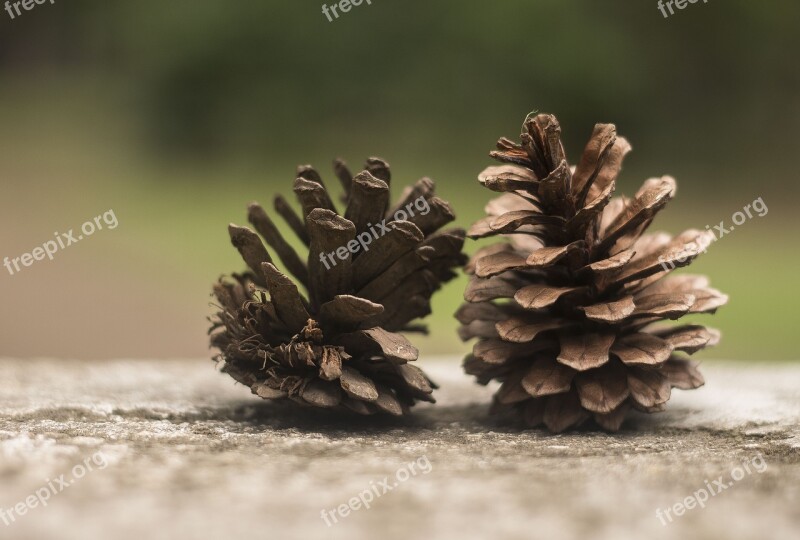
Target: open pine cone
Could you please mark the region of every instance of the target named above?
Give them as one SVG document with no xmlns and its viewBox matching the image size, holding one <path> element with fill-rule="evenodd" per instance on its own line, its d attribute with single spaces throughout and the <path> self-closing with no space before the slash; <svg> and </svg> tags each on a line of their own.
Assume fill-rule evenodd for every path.
<svg viewBox="0 0 800 540">
<path fill-rule="evenodd" d="M 560 138 L 560 125 L 553 115 L 540 114 L 525 121 L 520 144 L 502 137 L 490 156 L 506 164 L 487 168 L 478 178 L 488 189 L 504 193 L 486 206 L 487 217 L 474 224 L 467 234 L 473 239 L 503 234 L 509 241 L 481 248 L 466 267 L 471 279 L 464 295 L 468 302 L 457 311 L 462 339 L 478 338 L 471 355 L 465 359 L 465 370 L 483 384 L 495 379 L 503 382 L 493 402 L 493 412 L 516 408 L 529 426 L 543 425 L 557 433 L 593 418 L 604 430 L 618 431 L 630 406 L 649 413 L 663 410 L 673 388 L 694 389 L 705 383 L 695 364 L 675 353 L 691 353 L 719 342 L 719 332 L 696 325 L 677 326 L 653 324 L 688 314 L 713 312 L 728 301 L 725 295 L 708 287 L 708 280 L 696 275 L 668 275 L 672 269 L 687 265 L 714 240 L 710 231 L 689 230 L 673 238 L 665 233 L 644 234 L 656 214 L 675 195 L 676 183 L 668 176 L 648 180 L 632 199 L 612 196 L 624 156 L 631 148 L 611 124 L 597 124 L 577 167 L 569 167 Z"/>
<path fill-rule="evenodd" d="M 230 238 L 250 270 L 231 281 L 220 280 L 213 289 L 221 310 L 212 319 L 211 344 L 220 350 L 221 369 L 264 399 L 288 399 L 307 405 L 329 408 L 346 408 L 361 414 L 383 413 L 402 415 L 418 400 L 434 402 L 431 391 L 437 386 L 418 368 L 408 363 L 418 358 L 418 350 L 399 331 L 425 331 L 425 327 L 410 322 L 430 313 L 430 298 L 442 283 L 455 277 L 453 269 L 467 262 L 461 251 L 466 234 L 461 228 L 436 232 L 455 217 L 448 203 L 434 196 L 434 183 L 426 177 L 405 190 L 396 206 L 389 209 L 390 168 L 383 160 L 370 158 L 364 171 L 353 177 L 342 160 L 334 163 L 335 172 L 344 189 L 345 214 L 340 216 L 318 173 L 309 166 L 300 166 L 293 186 L 303 211 L 299 217 L 280 195 L 274 199 L 275 210 L 310 250 L 306 264 L 285 240 L 263 208 L 255 202 L 249 206 L 249 221 L 307 293 L 301 293 L 296 283 L 277 269 L 258 235 L 248 228 L 229 225 Z"/>
</svg>

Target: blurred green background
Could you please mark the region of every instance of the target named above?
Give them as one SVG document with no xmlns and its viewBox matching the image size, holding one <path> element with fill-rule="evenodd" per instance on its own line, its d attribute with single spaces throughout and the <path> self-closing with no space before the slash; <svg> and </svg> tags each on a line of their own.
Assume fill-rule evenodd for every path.
<svg viewBox="0 0 800 540">
<path fill-rule="evenodd" d="M 40 5 L 14 19 L 0 11 L 0 257 L 15 257 L 112 208 L 120 223 L 13 276 L 0 267 L 0 356 L 115 357 L 200 357 L 208 354 L 205 334 L 211 281 L 242 266 L 226 235 L 227 222 L 245 223 L 245 204 L 254 199 L 267 203 L 278 190 L 289 194 L 296 164 L 311 163 L 328 173 L 333 157 L 343 156 L 354 168 L 373 154 L 393 165 L 394 191 L 424 175 L 436 179 L 438 194 L 452 202 L 462 227 L 479 218 L 491 193 L 479 187 L 475 175 L 492 161 L 487 156 L 498 136 L 517 137 L 524 115 L 534 109 L 559 115 L 569 156 L 576 161 L 595 122 L 614 122 L 633 145 L 617 190 L 631 195 L 647 177 L 671 173 L 679 181 L 678 195 L 653 227 L 671 232 L 717 224 L 760 196 L 770 210 L 721 239 L 690 270 L 711 274 L 713 285 L 732 295 L 729 305 L 704 321 L 723 330 L 723 343 L 705 356 L 754 361 L 799 358 L 789 330 L 798 322 L 796 215 L 800 82 L 796 58 L 800 48 L 800 4 L 785 1 L 717 0 L 692 4 L 665 20 L 652 0 L 503 0 L 496 2 L 373 0 L 328 23 L 319 1 L 233 2 L 218 0 L 57 1 Z M 423 354 L 461 354 L 470 348 L 457 340 L 453 317 L 466 281 L 461 277 L 435 296 L 431 336 L 419 341 Z"/>
</svg>

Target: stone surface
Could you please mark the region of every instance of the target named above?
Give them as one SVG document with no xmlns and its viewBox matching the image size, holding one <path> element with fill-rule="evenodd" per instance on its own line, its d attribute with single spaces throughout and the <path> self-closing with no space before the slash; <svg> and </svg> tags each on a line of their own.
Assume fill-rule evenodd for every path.
<svg viewBox="0 0 800 540">
<path fill-rule="evenodd" d="M 419 406 L 410 420 L 348 419 L 264 403 L 214 369 L 210 361 L 126 361 L 96 362 L 0 359 L 0 507 L 7 511 L 52 482 L 57 492 L 59 475 L 72 484 L 6 526 L 0 520 L 0 539 L 98 539 L 299 538 L 598 538 L 602 539 L 717 538 L 800 538 L 800 367 L 784 365 L 745 366 L 705 363 L 707 386 L 695 392 L 676 392 L 666 413 L 631 418 L 618 435 L 584 432 L 555 436 L 539 431 L 526 431 L 486 418 L 490 388 L 479 387 L 461 373 L 458 359 L 425 360 L 424 366 L 441 385 L 436 406 Z M 720 479 L 730 486 L 703 504 L 662 523 L 656 514 Z M 338 507 L 368 489 L 382 493 L 385 478 L 392 489 L 334 523 L 327 527 L 320 511 Z"/>
</svg>

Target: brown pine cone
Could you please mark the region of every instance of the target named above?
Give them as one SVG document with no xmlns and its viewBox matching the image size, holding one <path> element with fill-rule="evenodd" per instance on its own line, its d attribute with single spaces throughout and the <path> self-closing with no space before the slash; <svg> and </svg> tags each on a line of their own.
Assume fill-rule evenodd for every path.
<svg viewBox="0 0 800 540">
<path fill-rule="evenodd" d="M 294 188 L 303 212 L 299 217 L 282 197 L 275 197 L 275 210 L 310 250 L 306 264 L 285 240 L 263 208 L 255 202 L 249 206 L 249 221 L 307 293 L 303 294 L 293 280 L 278 270 L 259 236 L 248 228 L 229 225 L 230 236 L 250 270 L 231 281 L 220 280 L 213 289 L 221 310 L 212 319 L 211 344 L 221 351 L 215 359 L 222 363 L 222 370 L 264 399 L 289 399 L 302 404 L 328 408 L 346 408 L 361 414 L 385 413 L 401 416 L 418 400 L 433 402 L 432 391 L 437 386 L 418 368 L 408 363 L 417 359 L 418 351 L 400 332 L 427 331 L 413 320 L 430 314 L 430 298 L 440 285 L 456 276 L 453 270 L 467 262 L 461 251 L 465 237 L 463 229 L 438 230 L 455 217 L 448 203 L 434 195 L 434 183 L 426 177 L 405 190 L 396 206 L 389 208 L 390 169 L 384 161 L 371 157 L 364 171 L 353 177 L 343 161 L 337 160 L 333 168 L 344 189 L 345 213 L 340 216 L 318 173 L 309 166 L 299 166 Z"/>
<path fill-rule="evenodd" d="M 711 313 L 728 301 L 725 295 L 709 287 L 707 278 L 689 275 L 668 275 L 672 269 L 687 265 L 714 240 L 710 231 L 689 230 L 673 238 L 665 233 L 644 234 L 656 214 L 675 195 L 676 183 L 668 176 L 648 180 L 632 199 L 612 196 L 624 157 L 631 148 L 611 124 L 597 124 L 577 167 L 569 167 L 560 138 L 560 125 L 553 115 L 541 114 L 525 120 L 520 144 L 502 137 L 490 156 L 506 164 L 487 168 L 478 178 L 488 189 L 504 193 L 486 206 L 487 217 L 474 224 L 467 234 L 473 239 L 501 235 L 510 240 L 479 249 L 466 268 L 472 276 L 465 293 L 466 303 L 457 311 L 462 339 L 479 338 L 463 366 L 484 385 L 494 379 L 503 382 L 494 398 L 493 411 L 516 409 L 530 427 L 543 424 L 558 433 L 591 418 L 605 430 L 618 431 L 630 406 L 649 413 L 663 410 L 673 388 L 694 389 L 705 383 L 695 365 L 677 352 L 690 353 L 719 342 L 719 332 L 696 325 L 670 326 L 655 323 L 693 313 Z"/>
</svg>

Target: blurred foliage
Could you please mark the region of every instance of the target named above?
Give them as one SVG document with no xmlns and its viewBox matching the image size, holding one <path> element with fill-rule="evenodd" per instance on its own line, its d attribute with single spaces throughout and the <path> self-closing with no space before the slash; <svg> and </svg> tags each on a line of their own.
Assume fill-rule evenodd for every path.
<svg viewBox="0 0 800 540">
<path fill-rule="evenodd" d="M 112 244 L 81 247 L 99 258 L 110 251 L 120 258 L 103 262 L 126 277 L 127 294 L 154 288 L 181 306 L 205 296 L 208 281 L 239 264 L 225 237 L 225 222 L 244 220 L 243 204 L 254 198 L 269 199 L 276 190 L 288 191 L 295 164 L 311 162 L 327 173 L 329 160 L 340 155 L 356 164 L 369 155 L 383 155 L 393 166 L 398 185 L 425 175 L 433 177 L 442 196 L 452 201 L 464 226 L 480 216 L 490 195 L 474 182 L 477 172 L 490 163 L 487 154 L 499 135 L 516 136 L 523 116 L 533 108 L 558 114 L 569 154 L 575 159 L 596 121 L 613 121 L 634 145 L 617 191 L 631 193 L 646 177 L 667 173 L 679 178 L 679 197 L 656 224 L 671 231 L 717 223 L 761 195 L 772 212 L 713 248 L 695 268 L 712 273 L 713 283 L 732 295 L 732 303 L 710 323 L 727 331 L 725 343 L 713 355 L 746 358 L 797 358 L 782 322 L 796 322 L 787 306 L 797 290 L 792 284 L 794 220 L 787 207 L 798 191 L 793 164 L 800 124 L 800 80 L 795 57 L 800 48 L 800 4 L 776 0 L 697 3 L 664 20 L 653 0 L 508 0 L 485 2 L 372 0 L 329 24 L 318 2 L 135 1 L 72 0 L 41 5 L 12 21 L 0 11 L 0 180 L 3 186 L 3 227 L 18 228 L 26 200 L 48 209 L 45 223 L 3 239 L 4 255 L 27 250 L 59 224 L 78 223 L 93 212 L 114 206 L 122 224 Z M 425 351 L 460 352 L 451 317 L 464 287 L 462 282 L 448 286 L 437 298 Z M 97 355 L 157 355 L 159 349 L 116 334 L 97 316 L 95 322 L 113 335 L 96 343 Z M 156 336 L 170 353 L 202 354 L 202 335 L 164 332 Z M 23 337 L 7 334 L 2 353 L 21 354 Z M 148 257 L 182 272 L 180 278 L 146 267 Z M 60 354 L 54 337 L 40 342 L 36 354 Z M 206 306 L 192 305 L 186 310 L 200 322 Z"/>
</svg>

